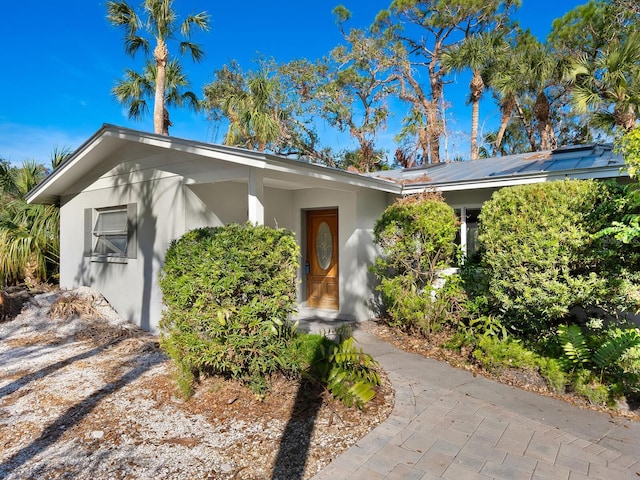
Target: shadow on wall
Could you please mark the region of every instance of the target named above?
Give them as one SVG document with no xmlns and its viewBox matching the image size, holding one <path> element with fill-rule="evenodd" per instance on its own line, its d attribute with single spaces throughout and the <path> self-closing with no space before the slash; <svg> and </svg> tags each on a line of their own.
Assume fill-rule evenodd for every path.
<svg viewBox="0 0 640 480">
<path fill-rule="evenodd" d="M 369 229 L 359 228 L 353 234 L 351 241 L 354 241 L 358 247 L 357 258 L 357 269 L 363 273 L 356 282 L 348 282 L 345 286 L 345 294 L 357 299 L 359 304 L 362 304 L 362 308 L 366 309 L 369 316 L 377 317 L 381 315 L 382 311 L 382 302 L 380 294 L 376 289 L 379 282 L 371 269 L 376 259 L 379 255 L 379 251 L 373 240 L 373 234 Z"/>
<path fill-rule="evenodd" d="M 125 264 L 94 262 L 85 257 L 78 267 L 75 281 L 76 285 L 87 285 L 100 290 L 99 285 L 118 281 L 118 286 L 107 290 L 118 291 L 124 298 L 141 288 L 141 297 L 127 300 L 120 299 L 106 299 L 118 306 L 119 313 L 135 323 L 145 330 L 151 330 L 153 309 L 152 303 L 153 289 L 157 287 L 157 272 L 162 264 L 165 252 L 155 250 L 159 224 L 158 213 L 154 208 L 161 198 L 164 205 L 180 205 L 182 183 L 174 179 L 169 186 L 162 186 L 166 180 L 158 178 L 156 169 L 135 170 L 131 164 L 124 164 L 117 167 L 113 172 L 112 198 L 117 198 L 121 204 L 135 203 L 137 209 L 136 226 L 136 259 Z M 169 210 L 160 221 L 170 223 L 175 216 Z M 132 268 L 139 278 L 135 278 L 136 285 L 131 285 L 126 282 L 132 282 Z M 142 261 L 141 273 L 133 266 Z"/>
</svg>

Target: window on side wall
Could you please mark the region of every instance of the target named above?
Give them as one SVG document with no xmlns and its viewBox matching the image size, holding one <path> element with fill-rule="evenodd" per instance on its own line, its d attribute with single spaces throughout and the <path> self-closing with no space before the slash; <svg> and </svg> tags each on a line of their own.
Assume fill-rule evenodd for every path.
<svg viewBox="0 0 640 480">
<path fill-rule="evenodd" d="M 85 209 L 85 256 L 90 256 L 92 261 L 120 263 L 126 263 L 128 259 L 136 257 L 136 204 L 90 209 Z"/>
<path fill-rule="evenodd" d="M 455 209 L 455 212 L 460 222 L 460 229 L 456 235 L 455 244 L 463 246 L 464 252 L 467 258 L 469 258 L 477 252 L 479 247 L 478 238 L 478 217 L 481 211 L 481 208 L 470 208 L 465 207 Z"/>
</svg>

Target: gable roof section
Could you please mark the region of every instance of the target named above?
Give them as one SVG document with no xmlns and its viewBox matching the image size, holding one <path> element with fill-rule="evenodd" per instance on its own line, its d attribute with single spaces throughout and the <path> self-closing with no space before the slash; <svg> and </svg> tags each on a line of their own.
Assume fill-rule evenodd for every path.
<svg viewBox="0 0 640 480">
<path fill-rule="evenodd" d="M 593 144 L 581 146 L 564 147 L 551 151 L 535 152 L 470 161 L 436 164 L 402 170 L 377 172 L 371 175 L 395 181 L 403 186 L 403 193 L 410 193 L 427 188 L 436 188 L 442 191 L 450 191 L 489 188 L 570 178 L 614 178 L 628 175 L 620 170 L 625 166 L 622 156 L 614 153 L 610 145 Z"/>
<path fill-rule="evenodd" d="M 135 155 L 125 153 L 135 151 L 136 155 L 150 155 L 156 153 L 168 152 L 211 161 L 213 167 L 221 163 L 262 169 L 271 176 L 274 183 L 281 177 L 288 182 L 280 182 L 290 188 L 305 188 L 322 185 L 333 185 L 337 188 L 348 186 L 367 188 L 397 194 L 401 193 L 401 186 L 383 178 L 368 177 L 331 167 L 264 153 L 255 152 L 240 148 L 230 147 L 148 133 L 107 124 L 105 124 L 83 144 L 64 162 L 31 191 L 26 197 L 27 203 L 58 203 L 62 195 L 75 192 L 80 182 L 90 178 L 95 180 L 125 159 L 135 162 Z"/>
</svg>

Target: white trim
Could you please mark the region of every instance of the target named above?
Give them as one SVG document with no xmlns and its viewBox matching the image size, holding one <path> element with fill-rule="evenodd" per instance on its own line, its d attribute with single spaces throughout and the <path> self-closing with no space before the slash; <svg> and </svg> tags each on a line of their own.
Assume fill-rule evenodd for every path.
<svg viewBox="0 0 640 480">
<path fill-rule="evenodd" d="M 334 168 L 293 159 L 249 151 L 244 149 L 223 146 L 141 132 L 111 125 L 104 125 L 69 157 L 59 168 L 55 170 L 26 196 L 27 203 L 57 203 L 62 195 L 68 193 L 74 184 L 95 170 L 97 166 L 103 164 L 105 158 L 113 158 L 115 162 L 128 144 L 141 145 L 143 150 L 149 148 L 152 153 L 154 148 L 168 151 L 193 155 L 202 159 L 216 160 L 233 165 L 261 169 L 278 173 L 288 173 L 303 177 L 354 187 L 368 188 L 389 193 L 401 194 L 402 186 L 388 180 L 368 177 Z M 185 183 L 198 183 L 201 179 L 185 174 Z"/>
<path fill-rule="evenodd" d="M 264 225 L 264 174 L 262 169 L 250 168 L 249 172 L 248 193 L 248 221 L 255 224 Z"/>
<path fill-rule="evenodd" d="M 404 195 L 415 193 L 419 193 L 426 189 L 435 189 L 443 192 L 454 191 L 477 190 L 481 189 L 496 188 L 526 184 L 530 184 L 567 179 L 592 179 L 625 177 L 629 175 L 625 172 L 621 172 L 620 167 L 610 167 L 574 170 L 566 170 L 550 173 L 538 173 L 533 175 L 519 176 L 514 176 L 507 178 L 501 177 L 493 179 L 489 178 L 455 182 L 439 183 L 413 184 L 405 185 L 403 191 Z"/>
<path fill-rule="evenodd" d="M 460 207 L 460 246 L 464 255 L 465 259 L 467 255 L 467 225 L 466 218 L 467 206 L 463 207 Z"/>
</svg>

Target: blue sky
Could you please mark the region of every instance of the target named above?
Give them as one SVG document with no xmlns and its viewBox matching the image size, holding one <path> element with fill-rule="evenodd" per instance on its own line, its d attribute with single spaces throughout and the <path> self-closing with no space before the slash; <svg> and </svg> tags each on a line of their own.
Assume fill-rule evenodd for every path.
<svg viewBox="0 0 640 480">
<path fill-rule="evenodd" d="M 46 163 L 55 146 L 76 149 L 105 122 L 152 132 L 152 119 L 149 115 L 141 121 L 129 121 L 123 108 L 115 102 L 110 92 L 116 80 L 121 77 L 125 68 L 138 68 L 143 57 L 134 60 L 123 52 L 121 31 L 109 25 L 106 19 L 105 0 L 17 0 L 4 0 L 0 8 L 0 30 L 4 46 L 1 51 L 0 98 L 0 157 L 15 163 L 31 158 Z M 315 59 L 328 52 L 342 40 L 331 11 L 340 1 L 274 0 L 270 2 L 251 0 L 233 2 L 198 0 L 176 0 L 177 9 L 185 14 L 205 10 L 211 15 L 211 30 L 205 34 L 197 34 L 193 39 L 202 45 L 206 53 L 205 61 L 197 65 L 184 58 L 183 65 L 191 82 L 191 89 L 200 95 L 203 85 L 212 80 L 212 72 L 235 58 L 246 71 L 254 66 L 250 62 L 260 54 L 282 62 L 297 58 Z M 552 20 L 585 1 L 567 0 L 523 0 L 517 16 L 522 25 L 543 39 L 549 33 Z M 444 92 L 452 107 L 448 126 L 454 134 L 450 136 L 449 147 L 454 153 L 465 143 L 470 113 L 465 101 L 468 79 L 461 77 Z M 174 111 L 172 135 L 201 141 L 220 142 L 223 135 L 200 114 L 184 111 Z M 343 0 L 343 4 L 353 12 L 351 26 L 368 26 L 378 11 L 388 6 L 391 0 Z M 498 111 L 489 101 L 481 112 L 481 129 L 490 126 Z M 335 146 L 345 141 L 343 137 L 327 129 L 320 129 L 322 144 Z M 393 121 L 380 141 L 384 143 L 396 133 Z M 141 0 L 130 0 L 131 5 L 138 5 Z"/>
</svg>

